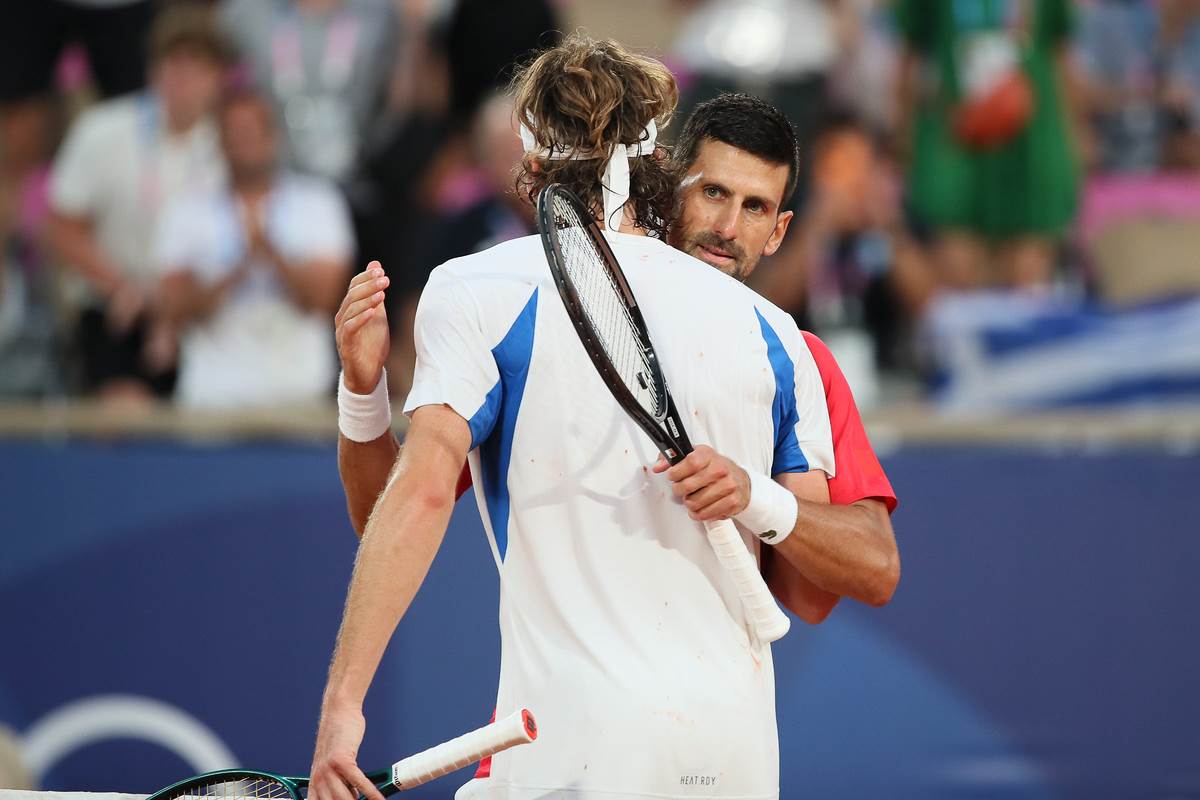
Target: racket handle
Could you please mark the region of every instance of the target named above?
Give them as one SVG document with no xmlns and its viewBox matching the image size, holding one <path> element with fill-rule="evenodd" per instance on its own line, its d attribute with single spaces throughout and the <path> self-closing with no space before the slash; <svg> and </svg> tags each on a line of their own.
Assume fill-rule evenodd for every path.
<svg viewBox="0 0 1200 800">
<path fill-rule="evenodd" d="M 751 623 L 759 639 L 764 642 L 774 642 L 786 634 L 790 627 L 790 620 L 778 607 L 759 570 L 758 565 L 744 543 L 734 524 L 729 519 L 704 523 L 709 540 L 719 560 L 732 576 Z"/>
<path fill-rule="evenodd" d="M 495 722 L 396 762 L 391 768 L 391 780 L 397 792 L 418 786 L 514 746 L 534 741 L 537 736 L 536 722 L 531 712 L 523 709 Z"/>
</svg>

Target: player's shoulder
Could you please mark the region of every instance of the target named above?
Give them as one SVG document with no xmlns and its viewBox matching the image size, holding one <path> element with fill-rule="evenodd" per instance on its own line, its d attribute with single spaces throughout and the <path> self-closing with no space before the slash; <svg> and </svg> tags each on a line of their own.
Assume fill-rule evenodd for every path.
<svg viewBox="0 0 1200 800">
<path fill-rule="evenodd" d="M 437 266 L 430 273 L 423 296 L 431 293 L 456 297 L 461 302 L 467 301 L 485 314 L 494 309 L 497 314 L 519 302 L 523 305 L 548 273 L 539 235 L 531 235 L 503 242 L 482 251 L 452 259 Z"/>
<path fill-rule="evenodd" d="M 830 403 L 839 402 L 845 398 L 852 395 L 847 381 L 831 350 L 816 334 L 806 330 L 801 332 L 803 340 L 816 365 L 824 386 L 827 397 Z"/>
<path fill-rule="evenodd" d="M 837 365 L 836 360 L 828 346 L 818 335 L 806 330 L 800 332 L 804 342 L 813 356 L 819 367 L 824 374 L 826 367 L 830 366 L 840 371 Z"/>
<path fill-rule="evenodd" d="M 443 277 L 451 277 L 471 282 L 507 276 L 529 276 L 546 271 L 544 252 L 540 237 L 535 234 L 508 240 L 494 245 L 484 250 L 449 260 L 435 268 L 433 272 Z"/>
<path fill-rule="evenodd" d="M 753 305 L 765 334 L 773 334 L 794 357 L 801 352 L 809 352 L 807 342 L 792 315 L 768 299 L 748 287 L 744 287 L 751 296 L 750 301 Z"/>
</svg>

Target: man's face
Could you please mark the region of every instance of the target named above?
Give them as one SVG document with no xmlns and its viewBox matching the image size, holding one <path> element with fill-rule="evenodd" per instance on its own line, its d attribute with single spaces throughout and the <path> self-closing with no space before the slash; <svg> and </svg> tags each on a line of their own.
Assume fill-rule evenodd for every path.
<svg viewBox="0 0 1200 800">
<path fill-rule="evenodd" d="M 679 189 L 680 216 L 670 232 L 669 240 L 673 246 L 743 281 L 747 279 L 763 255 L 771 255 L 779 248 L 793 213 L 779 210 L 788 179 L 788 165 L 770 163 L 725 143 L 706 138 L 700 144 L 695 160 L 686 172 Z"/>
<path fill-rule="evenodd" d="M 278 151 L 276 131 L 271 116 L 271 111 L 264 102 L 256 99 L 244 99 L 235 102 L 225 109 L 221 118 L 221 132 L 222 144 L 230 171 L 236 179 L 261 179 L 274 171 Z"/>
<path fill-rule="evenodd" d="M 163 55 L 152 69 L 152 81 L 164 105 L 168 118 L 193 122 L 208 112 L 214 105 L 221 90 L 223 70 L 220 64 L 206 54 L 187 48 L 180 48 Z"/>
</svg>

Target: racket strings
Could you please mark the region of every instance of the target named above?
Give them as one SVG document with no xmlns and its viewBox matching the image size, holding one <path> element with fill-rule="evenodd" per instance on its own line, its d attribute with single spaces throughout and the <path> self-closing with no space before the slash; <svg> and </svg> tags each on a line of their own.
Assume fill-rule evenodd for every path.
<svg viewBox="0 0 1200 800">
<path fill-rule="evenodd" d="M 631 314 L 620 286 L 606 263 L 606 259 L 587 231 L 588 220 L 581 219 L 574 206 L 561 197 L 554 197 L 553 207 L 564 271 L 577 293 L 581 307 L 597 337 L 606 356 L 638 403 L 656 418 L 665 414 L 665 398 L 659 390 L 645 342 Z"/>
<path fill-rule="evenodd" d="M 215 780 L 202 784 L 183 787 L 163 800 L 294 800 L 294 795 L 288 786 L 273 778 L 263 777 L 245 777 L 221 780 Z"/>
</svg>

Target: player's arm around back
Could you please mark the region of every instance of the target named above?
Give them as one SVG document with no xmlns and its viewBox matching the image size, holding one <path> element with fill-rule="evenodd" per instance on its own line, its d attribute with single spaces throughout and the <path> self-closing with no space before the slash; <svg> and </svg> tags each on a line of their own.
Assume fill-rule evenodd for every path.
<svg viewBox="0 0 1200 800">
<path fill-rule="evenodd" d="M 788 492 L 795 498 L 796 520 L 776 544 L 763 545 L 763 571 L 771 591 L 791 611 L 807 622 L 815 624 L 824 620 L 844 595 L 877 607 L 891 599 L 899 578 L 899 557 L 886 506 L 880 501 L 864 500 L 848 505 L 829 505 L 829 485 L 823 470 L 777 474 L 773 483 L 763 475 L 757 482 L 762 492 Z M 655 465 L 655 472 L 664 472 L 693 519 L 704 521 L 738 517 L 746 513 L 753 498 L 749 474 L 735 462 L 703 444 L 679 464 L 668 468 L 664 460 Z"/>
<path fill-rule="evenodd" d="M 764 573 L 769 586 L 781 602 L 807 622 L 819 623 L 832 611 L 840 597 L 847 596 L 876 607 L 889 603 L 899 581 L 900 562 L 890 518 L 885 505 L 878 500 L 866 499 L 846 505 L 832 505 L 806 498 L 798 489 L 806 483 L 808 473 L 787 473 L 775 479 L 797 497 L 796 523 L 791 533 L 776 545 L 764 548 Z"/>
<path fill-rule="evenodd" d="M 390 430 L 383 435 L 368 442 L 354 442 L 339 432 L 338 443 L 338 467 L 346 498 L 348 511 L 355 533 L 359 538 L 363 537 L 370 514 L 387 483 L 388 475 L 396 463 L 402 447 Z"/>
<path fill-rule="evenodd" d="M 793 489 L 806 480 L 800 473 L 776 474 L 774 479 L 792 490 L 797 498 L 795 533 L 764 550 L 763 567 L 770 588 L 782 602 L 809 622 L 822 620 L 843 595 L 877 607 L 890 601 L 900 576 L 900 559 L 889 514 L 896 504 L 895 493 L 871 446 L 849 384 L 828 347 L 815 334 L 801 332 L 821 377 L 830 424 L 837 476 L 827 482 L 831 505 L 810 504 Z M 773 491 L 768 484 L 765 493 Z"/>
<path fill-rule="evenodd" d="M 407 436 L 408 443 L 368 523 L 359 550 L 324 697 L 312 768 L 312 784 L 308 796 L 314 800 L 342 800 L 354 797 L 344 788 L 350 783 L 361 793 L 368 787 L 355 762 L 365 727 L 361 706 L 388 641 L 422 583 L 442 541 L 454 505 L 456 480 L 471 442 L 470 428 L 462 417 L 443 405 L 428 405 L 415 410 Z"/>
</svg>

